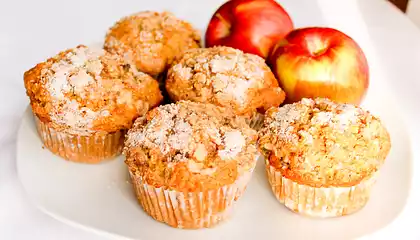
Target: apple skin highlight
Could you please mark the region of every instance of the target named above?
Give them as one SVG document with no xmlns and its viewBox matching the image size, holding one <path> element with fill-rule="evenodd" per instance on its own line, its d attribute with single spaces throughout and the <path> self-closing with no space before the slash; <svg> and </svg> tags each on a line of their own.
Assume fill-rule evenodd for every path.
<svg viewBox="0 0 420 240">
<path fill-rule="evenodd" d="M 356 42 L 350 37 L 336 29 L 319 27 L 309 27 L 295 30 L 291 32 L 275 46 L 268 60 L 269 64 L 278 80 L 281 87 L 286 93 L 286 103 L 290 103 L 298 101 L 304 98 L 325 97 L 337 102 L 354 104 L 359 105 L 362 101 L 369 87 L 369 69 L 367 60 L 364 53 Z"/>
<path fill-rule="evenodd" d="M 227 46 L 239 49 L 247 53 L 258 55 L 263 58 L 267 58 L 275 44 L 286 35 L 294 28 L 293 23 L 290 17 L 283 7 L 273 0 L 230 0 L 224 4 L 215 12 L 210 21 L 205 34 L 205 47 L 220 46 Z"/>
</svg>

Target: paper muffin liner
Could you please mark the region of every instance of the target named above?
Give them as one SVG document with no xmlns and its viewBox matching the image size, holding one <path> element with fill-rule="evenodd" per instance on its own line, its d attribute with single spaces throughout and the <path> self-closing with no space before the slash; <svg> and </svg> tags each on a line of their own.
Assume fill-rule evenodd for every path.
<svg viewBox="0 0 420 240">
<path fill-rule="evenodd" d="M 167 190 L 162 187 L 158 188 L 144 182 L 141 177 L 133 175 L 130 170 L 130 175 L 137 198 L 144 211 L 156 220 L 167 224 L 172 227 L 189 229 L 210 228 L 230 218 L 235 201 L 242 196 L 251 177 L 252 171 L 247 172 L 237 179 L 233 184 L 222 187 L 218 189 L 210 190 L 199 192 L 183 192 L 172 190 Z"/>
<path fill-rule="evenodd" d="M 41 121 L 34 115 L 38 133 L 45 147 L 55 154 L 67 160 L 75 162 L 86 163 L 98 163 L 104 160 L 109 159 L 120 154 L 122 149 L 124 139 L 125 131 L 118 131 L 114 133 L 104 134 L 95 134 L 88 136 L 80 136 L 57 131 Z"/>
<path fill-rule="evenodd" d="M 319 217 L 324 218 L 342 216 L 354 213 L 363 208 L 369 200 L 371 189 L 371 187 L 376 183 L 377 173 L 368 179 L 366 179 L 354 186 L 348 187 L 314 187 L 297 183 L 285 177 L 272 166 L 266 163 L 266 170 L 272 190 L 277 199 L 289 209 L 295 212 L 312 217 Z"/>
<path fill-rule="evenodd" d="M 246 120 L 248 125 L 255 130 L 259 130 L 263 125 L 264 119 L 264 115 L 260 113 L 255 113 L 251 118 L 247 119 Z"/>
</svg>

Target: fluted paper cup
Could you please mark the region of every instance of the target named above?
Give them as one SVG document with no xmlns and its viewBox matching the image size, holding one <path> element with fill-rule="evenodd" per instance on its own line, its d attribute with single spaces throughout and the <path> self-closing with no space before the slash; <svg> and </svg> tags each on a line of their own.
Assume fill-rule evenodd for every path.
<svg viewBox="0 0 420 240">
<path fill-rule="evenodd" d="M 266 163 L 266 170 L 272 190 L 277 199 L 289 209 L 293 211 L 307 216 L 324 218 L 341 216 L 351 214 L 363 208 L 369 200 L 371 188 L 376 182 L 377 174 L 375 174 L 371 177 L 362 181 L 358 184 L 350 187 L 314 187 L 297 183 L 283 176 L 280 171 Z"/>
<path fill-rule="evenodd" d="M 55 130 L 35 116 L 35 121 L 38 133 L 45 147 L 53 153 L 67 160 L 82 163 L 98 163 L 116 156 L 120 154 L 122 149 L 124 139 L 125 131 L 118 131 L 114 133 L 102 134 L 95 134 L 87 136 L 82 136 L 70 134 L 58 131 Z"/>
<path fill-rule="evenodd" d="M 210 190 L 199 192 L 183 192 L 172 190 L 167 190 L 162 187 L 158 188 L 144 182 L 141 177 L 134 175 L 130 170 L 130 175 L 137 198 L 144 211 L 156 220 L 167 224 L 170 226 L 177 228 L 195 229 L 202 228 L 211 228 L 222 222 L 230 217 L 235 201 L 242 196 L 251 177 L 252 171 L 246 173 L 236 180 L 233 184 L 222 187 L 218 189 Z"/>
</svg>

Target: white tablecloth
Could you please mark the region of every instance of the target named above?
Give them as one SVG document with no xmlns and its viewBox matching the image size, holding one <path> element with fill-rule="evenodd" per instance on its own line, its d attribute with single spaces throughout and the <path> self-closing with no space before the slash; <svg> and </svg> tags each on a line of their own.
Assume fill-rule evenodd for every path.
<svg viewBox="0 0 420 240">
<path fill-rule="evenodd" d="M 28 103 L 24 90 L 22 76 L 24 72 L 35 64 L 64 49 L 85 42 L 97 41 L 111 24 L 119 17 L 147 7 L 148 1 L 60 1 L 47 0 L 27 1 L 20 0 L 0 2 L 0 239 L 103 239 L 103 237 L 71 227 L 51 218 L 35 208 L 29 201 L 17 177 L 15 161 L 16 133 L 22 113 Z M 412 89 L 420 89 L 420 80 L 407 91 L 401 86 L 407 78 L 420 79 L 420 32 L 404 15 L 387 3 L 380 0 L 341 1 L 333 0 L 284 0 L 284 6 L 292 12 L 297 26 L 310 25 L 311 21 L 305 18 L 305 11 L 315 11 L 314 6 L 318 6 L 317 10 L 325 23 L 333 27 L 341 28 L 357 39 L 367 37 L 365 31 L 372 40 L 377 51 L 386 66 L 387 74 L 391 74 L 395 81 L 391 86 L 396 92 L 396 96 L 405 96 L 412 99 L 419 92 Z M 188 2 L 181 0 L 176 2 L 174 11 L 187 18 L 194 14 L 187 14 Z M 410 118 L 418 117 L 419 113 L 411 113 Z M 367 29 L 359 28 L 364 21 Z M 205 22 L 197 23 L 204 27 Z M 414 118 L 410 120 L 414 125 Z"/>
</svg>

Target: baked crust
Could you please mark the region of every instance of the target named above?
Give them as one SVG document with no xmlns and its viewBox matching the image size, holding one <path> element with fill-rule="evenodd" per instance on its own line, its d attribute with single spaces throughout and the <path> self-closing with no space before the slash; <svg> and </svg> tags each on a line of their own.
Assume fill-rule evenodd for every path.
<svg viewBox="0 0 420 240">
<path fill-rule="evenodd" d="M 243 118 L 235 116 L 231 111 L 211 104 L 196 103 L 188 101 L 180 101 L 176 103 L 160 106 L 148 112 L 145 117 L 137 119 L 132 129 L 129 130 L 125 143 L 124 152 L 126 156 L 126 162 L 132 174 L 139 176 L 148 184 L 166 189 L 182 191 L 200 191 L 219 188 L 233 183 L 246 172 L 252 171 L 255 166 L 257 153 L 256 147 L 257 133 L 248 126 Z"/>
<path fill-rule="evenodd" d="M 138 70 L 156 76 L 164 72 L 174 59 L 179 56 L 186 50 L 190 48 L 198 48 L 200 45 L 200 34 L 191 24 L 186 21 L 179 19 L 169 12 L 163 12 L 143 11 L 120 19 L 113 27 L 111 27 L 105 38 L 104 48 L 109 51 L 120 54 L 128 61 L 136 66 Z"/>
<path fill-rule="evenodd" d="M 156 106 L 161 102 L 162 98 L 157 81 L 147 74 L 137 71 L 126 64 L 120 56 L 112 54 L 100 49 L 80 45 L 74 48 L 63 51 L 44 62 L 40 63 L 24 73 L 24 81 L 27 94 L 29 96 L 33 112 L 40 120 L 57 130 L 71 134 L 88 135 L 99 132 L 108 133 L 130 128 L 135 118 L 146 113 L 149 108 Z"/>
<path fill-rule="evenodd" d="M 255 55 L 245 53 L 233 48 L 220 46 L 210 48 L 190 49 L 180 58 L 176 60 L 168 72 L 166 83 L 166 89 L 172 101 L 189 100 L 197 102 L 212 103 L 219 106 L 231 108 L 237 114 L 251 117 L 258 110 L 264 113 L 269 107 L 278 106 L 285 100 L 285 94 L 279 86 L 277 81 L 270 69 L 265 63 L 263 59 Z"/>
<path fill-rule="evenodd" d="M 372 176 L 383 163 L 390 150 L 391 144 L 389 134 L 379 119 L 359 107 L 347 104 L 338 104 L 326 99 L 316 98 L 318 99 L 303 99 L 299 102 L 286 105 L 280 108 L 273 108 L 267 111 L 263 127 L 259 134 L 259 148 L 266 158 L 269 165 L 273 166 L 285 177 L 298 183 L 315 187 L 346 187 L 353 186 Z"/>
</svg>

